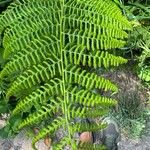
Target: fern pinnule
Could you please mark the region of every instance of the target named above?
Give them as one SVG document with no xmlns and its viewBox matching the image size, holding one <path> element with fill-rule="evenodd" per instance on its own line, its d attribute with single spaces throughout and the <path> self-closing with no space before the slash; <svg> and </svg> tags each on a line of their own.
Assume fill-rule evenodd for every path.
<svg viewBox="0 0 150 150">
<path fill-rule="evenodd" d="M 65 136 L 62 138 L 61 139 L 58 143 L 54 143 L 53 141 L 53 145 L 52 148 L 58 150 L 56 149 L 60 150 L 58 149 L 63 149 L 69 144 L 65 144 L 68 143 L 72 144 L 70 142 L 70 138 L 67 137 L 69 136 Z M 73 139 L 71 142 L 74 142 Z"/>
</svg>

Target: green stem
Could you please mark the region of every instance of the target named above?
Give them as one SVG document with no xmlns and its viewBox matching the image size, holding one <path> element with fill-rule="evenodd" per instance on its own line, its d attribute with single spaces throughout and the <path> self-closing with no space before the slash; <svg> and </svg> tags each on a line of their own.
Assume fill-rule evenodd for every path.
<svg viewBox="0 0 150 150">
<path fill-rule="evenodd" d="M 64 12 L 65 1 L 64 3 L 65 0 L 62 0 L 61 16 L 60 25 L 60 40 L 61 56 L 61 60 L 62 64 L 61 62 L 62 72 L 63 88 L 64 98 L 64 102 L 62 106 L 62 108 L 63 106 L 65 111 L 64 113 L 66 121 L 66 124 L 67 128 L 66 126 L 68 133 L 69 139 L 70 141 L 68 142 L 72 145 L 69 145 L 73 147 L 70 147 L 73 149 L 71 150 L 76 150 L 76 147 L 74 143 L 71 134 L 72 136 L 72 134 L 71 130 L 72 131 L 69 124 L 68 109 L 68 102 L 67 104 L 68 100 L 66 96 L 65 98 L 66 89 L 65 88 L 66 83 L 65 82 L 65 76 L 64 69 L 65 71 L 64 60 L 63 55 L 64 51 L 63 53 L 64 43 L 63 44 L 64 40 L 63 33 L 64 28 L 62 27 L 64 27 L 63 22 L 64 24 L 63 20 Z"/>
</svg>

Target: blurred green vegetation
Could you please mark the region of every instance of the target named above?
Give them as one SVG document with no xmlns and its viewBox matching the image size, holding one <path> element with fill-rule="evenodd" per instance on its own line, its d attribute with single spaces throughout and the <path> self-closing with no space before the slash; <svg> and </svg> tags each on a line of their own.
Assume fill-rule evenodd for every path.
<svg viewBox="0 0 150 150">
<path fill-rule="evenodd" d="M 124 13 L 132 23 L 133 25 L 133 31 L 131 32 L 129 37 L 127 46 L 123 49 L 122 50 L 122 55 L 126 57 L 130 60 L 130 59 L 133 60 L 135 65 L 134 70 L 142 81 L 145 81 L 143 82 L 149 89 L 150 87 L 150 1 L 148 0 L 129 0 L 127 1 L 119 1 L 123 4 L 122 6 Z"/>
</svg>

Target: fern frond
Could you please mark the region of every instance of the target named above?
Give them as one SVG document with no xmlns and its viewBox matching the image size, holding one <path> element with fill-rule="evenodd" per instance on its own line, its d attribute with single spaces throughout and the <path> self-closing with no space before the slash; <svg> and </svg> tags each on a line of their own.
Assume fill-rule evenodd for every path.
<svg viewBox="0 0 150 150">
<path fill-rule="evenodd" d="M 43 63 L 36 66 L 36 65 L 32 67 L 32 70 L 28 69 L 30 70 L 25 71 L 22 75 L 18 77 L 8 90 L 6 96 L 6 97 L 10 97 L 12 95 L 16 95 L 15 93 L 26 89 L 31 88 L 36 85 L 41 83 L 42 82 L 47 81 L 52 78 L 57 74 L 58 76 L 59 72 L 61 75 L 61 70 L 60 61 L 54 61 L 50 59 L 47 59 L 47 61 L 41 62 Z"/>
<path fill-rule="evenodd" d="M 70 29 L 71 30 L 67 30 L 63 32 L 64 36 L 68 37 L 69 43 L 73 43 L 74 42 L 78 44 L 76 45 L 86 45 L 87 48 L 92 50 L 94 51 L 96 49 L 100 49 L 105 50 L 115 48 L 119 48 L 124 46 L 125 45 L 125 41 L 119 40 L 116 39 L 111 37 L 112 38 L 110 38 L 105 35 L 105 36 L 100 34 L 95 37 L 94 33 L 91 33 L 88 29 L 87 33 L 86 31 L 82 31 L 77 29 L 74 31 L 73 31 Z M 92 41 L 92 45 L 90 44 Z"/>
<path fill-rule="evenodd" d="M 68 108 L 67 112 L 68 116 L 68 120 L 70 120 L 72 118 L 79 118 L 83 119 L 90 118 L 94 118 L 102 116 L 107 114 L 109 110 L 108 107 L 100 108 L 102 107 L 89 108 L 91 107 L 85 107 L 81 105 L 77 105 L 71 104 L 69 105 L 68 103 Z M 63 114 L 65 110 L 63 108 Z"/>
<path fill-rule="evenodd" d="M 78 150 L 107 150 L 106 146 L 105 146 L 101 144 L 97 144 L 95 145 L 94 143 L 94 145 L 90 143 L 82 142 L 84 143 L 80 142 L 78 145 Z"/>
<path fill-rule="evenodd" d="M 20 39 L 19 37 L 18 40 L 9 39 L 12 41 L 13 41 L 12 43 L 8 42 L 4 39 L 3 44 L 5 49 L 4 56 L 5 59 L 9 57 L 10 53 L 12 55 L 25 48 L 27 48 L 28 45 L 30 45 L 31 38 L 32 39 L 36 40 L 35 39 L 39 40 L 39 35 L 42 34 L 42 38 L 44 38 L 44 36 L 50 36 L 52 34 L 53 30 L 53 28 L 59 29 L 59 26 L 54 27 L 56 26 L 50 28 L 49 25 L 50 27 L 51 22 L 46 21 L 47 25 L 46 27 L 44 24 L 44 29 L 42 29 L 40 25 L 39 29 L 41 30 L 37 31 L 35 27 L 32 28 L 36 31 L 35 34 L 32 30 L 28 33 L 24 32 L 27 34 Z M 58 33 L 53 34 L 52 38 L 51 36 L 51 41 L 55 40 L 57 39 L 56 34 Z M 24 26 L 19 28 L 25 28 L 25 29 L 28 27 Z M 47 30 L 50 32 L 45 32 Z M 7 32 L 9 31 L 6 31 L 7 35 L 8 34 Z M 45 20 L 42 21 L 45 22 Z M 18 27 L 15 28 L 17 28 L 16 31 L 18 28 Z M 14 34 L 12 33 L 11 33 L 12 35 Z M 6 36 L 7 40 L 8 40 L 8 39 Z M 13 37 L 16 38 L 18 37 Z M 37 24 L 36 22 L 35 24 Z M 31 28 L 31 26 L 29 27 Z M 14 32 L 16 32 L 15 30 Z M 30 33 L 30 35 L 28 34 Z M 40 40 L 42 40 L 41 38 Z"/>
<path fill-rule="evenodd" d="M 126 32 L 122 31 L 121 29 L 125 27 L 120 27 L 117 23 L 116 25 L 116 20 L 112 20 L 114 19 L 107 17 L 109 16 L 104 16 L 98 13 L 94 12 L 90 12 L 89 10 L 72 7 L 68 6 L 68 8 L 66 8 L 66 11 L 71 11 L 78 14 L 80 13 L 83 15 L 79 18 L 75 15 L 69 15 L 65 17 L 65 22 L 69 23 L 68 26 L 70 27 L 74 27 L 74 28 L 78 27 L 80 29 L 85 30 L 90 29 L 91 32 L 95 33 L 95 29 L 99 34 L 106 32 L 106 35 L 110 37 L 119 38 L 124 39 L 122 38 L 127 38 L 127 36 Z M 88 19 L 89 17 L 90 19 L 90 20 Z M 68 9 L 70 10 L 67 10 Z"/>
<path fill-rule="evenodd" d="M 78 146 L 82 149 L 86 149 L 88 147 L 79 145 L 73 138 L 74 132 L 85 129 L 91 131 L 103 127 L 100 125 L 87 126 L 86 124 L 75 124 L 76 118 L 95 118 L 104 115 L 109 111 L 109 107 L 116 105 L 116 100 L 102 96 L 93 92 L 95 89 L 99 89 L 103 92 L 108 91 L 106 90 L 117 92 L 118 90 L 117 86 L 109 81 L 109 80 L 92 73 L 91 68 L 96 68 L 101 67 L 108 68 L 112 66 L 118 66 L 127 62 L 127 60 L 121 57 L 115 56 L 107 52 L 112 48 L 119 48 L 125 45 L 125 40 L 128 36 L 127 31 L 131 31 L 131 25 L 124 16 L 116 4 L 111 0 L 38 0 L 14 0 L 6 11 L 0 14 L 0 34 L 3 35 L 2 44 L 4 51 L 3 57 L 5 62 L 5 64 L 0 74 L 0 80 L 7 81 L 8 86 L 5 92 L 8 102 L 13 96 L 17 101 L 16 106 L 12 112 L 10 118 L 19 114 L 22 113 L 22 117 L 26 116 L 17 126 L 16 130 L 19 130 L 27 126 L 34 125 L 39 125 L 41 121 L 45 124 L 49 123 L 49 127 L 41 129 L 41 132 L 33 140 L 33 147 L 38 140 L 49 134 L 51 135 L 57 131 L 62 125 L 68 134 L 58 142 L 60 143 L 53 143 L 54 149 L 62 149 L 66 146 L 70 146 L 71 149 L 76 150 Z M 90 145 L 91 150 L 97 147 Z M 56 112 L 58 116 L 54 116 Z M 52 119 L 48 120 L 50 116 Z M 53 118 L 54 120 L 50 122 Z"/>
<path fill-rule="evenodd" d="M 121 29 L 131 29 L 131 25 L 127 20 L 124 16 L 123 18 L 121 11 L 118 8 L 112 1 L 106 0 L 107 1 L 99 0 L 87 0 L 89 1 L 84 0 L 80 1 L 80 2 L 76 0 L 75 1 L 69 0 L 66 5 L 70 9 L 65 11 L 70 12 L 66 14 L 74 14 L 75 17 L 79 16 L 79 17 L 83 16 L 82 19 L 83 20 L 94 22 L 96 22 L 101 25 L 111 25 L 115 28 L 117 27 Z M 75 6 L 77 7 L 74 7 Z M 100 20 L 101 19 L 103 20 Z"/>
<path fill-rule="evenodd" d="M 11 74 L 17 71 L 21 71 L 26 69 L 27 68 L 37 64 L 47 59 L 47 57 L 51 57 L 50 56 L 55 59 L 57 59 L 58 58 L 54 55 L 54 52 L 53 52 L 55 48 L 58 48 L 58 43 L 54 42 L 53 43 L 50 41 L 48 42 L 51 42 L 51 45 L 47 44 L 49 43 L 45 41 L 36 41 L 36 43 L 29 43 L 33 46 L 28 46 L 27 49 L 26 49 L 21 52 L 19 52 L 15 55 L 14 56 L 11 61 L 7 63 L 5 67 L 0 74 L 0 78 L 4 78 L 3 77 Z M 45 39 L 49 40 L 49 38 L 44 39 L 47 40 Z M 34 50 L 37 49 L 36 51 Z M 41 48 L 38 48 L 39 47 Z"/>
<path fill-rule="evenodd" d="M 66 136 L 62 138 L 59 142 L 60 143 L 55 144 L 55 142 L 52 147 L 52 148 L 58 150 L 64 149 L 66 145 L 67 146 L 69 144 L 66 144 L 70 142 L 70 138 L 69 140 L 68 136 Z M 72 145 L 74 144 L 72 143 L 71 143 Z"/>
<path fill-rule="evenodd" d="M 43 120 L 44 119 L 45 119 L 49 116 L 53 116 L 52 112 L 53 113 L 56 113 L 59 109 L 61 106 L 60 104 L 62 103 L 59 101 L 58 102 L 54 101 L 51 100 L 52 103 L 50 104 L 45 105 L 47 106 L 42 106 L 40 110 L 39 110 L 33 114 L 32 114 L 20 123 L 18 127 L 18 130 L 24 127 L 25 126 L 34 124 L 39 122 Z"/>
<path fill-rule="evenodd" d="M 96 118 L 101 116 L 105 116 L 107 113 L 108 115 L 108 113 L 110 109 L 109 108 L 105 106 L 106 107 L 100 108 L 102 107 L 98 108 L 100 107 L 96 107 L 92 109 L 87 110 L 85 113 L 85 117 L 83 118 Z"/>
<path fill-rule="evenodd" d="M 39 12 L 39 14 L 43 14 L 49 8 L 53 8 L 53 6 L 55 6 L 55 10 L 59 8 L 57 5 L 57 3 L 58 1 L 51 0 L 53 1 L 39 1 L 31 0 L 33 1 L 23 0 L 21 3 L 20 0 L 18 0 L 14 2 L 8 7 L 8 10 L 0 15 L 0 33 L 3 29 L 4 31 L 5 26 L 12 26 L 16 24 L 19 20 L 23 18 L 23 21 L 33 19 L 37 15 L 36 12 Z M 48 15 L 51 12 L 47 12 Z"/>
<path fill-rule="evenodd" d="M 103 129 L 107 127 L 107 124 L 98 124 L 93 122 L 92 124 L 86 123 L 78 123 L 74 124 L 72 128 L 73 128 L 74 132 L 81 132 L 79 133 L 83 132 L 87 132 L 86 131 L 92 132 L 97 131 Z"/>
</svg>

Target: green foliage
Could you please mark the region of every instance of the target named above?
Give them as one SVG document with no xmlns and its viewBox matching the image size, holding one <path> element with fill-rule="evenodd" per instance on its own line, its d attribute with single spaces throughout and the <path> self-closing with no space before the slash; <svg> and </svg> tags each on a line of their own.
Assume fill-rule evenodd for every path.
<svg viewBox="0 0 150 150">
<path fill-rule="evenodd" d="M 128 36 L 126 31 L 131 30 L 131 25 L 123 15 L 119 8 L 113 1 L 107 0 L 50 0 L 15 0 L 8 8 L 5 12 L 0 15 L 0 32 L 4 35 L 2 43 L 4 48 L 3 57 L 5 65 L 0 73 L 0 80 L 7 81 L 6 97 L 8 104 L 14 97 L 17 103 L 12 112 L 8 123 L 12 126 L 11 129 L 16 132 L 23 128 L 37 126 L 44 122 L 45 125 L 33 140 L 33 146 L 36 150 L 35 143 L 49 134 L 52 139 L 59 128 L 63 128 L 67 133 L 66 137 L 62 138 L 58 143 L 53 143 L 54 149 L 61 149 L 68 145 L 72 146 L 72 149 L 76 150 L 78 146 L 81 147 L 73 137 L 75 132 L 98 130 L 106 126 L 101 123 L 90 126 L 80 124 L 75 121 L 76 118 L 94 118 L 106 114 L 111 106 L 116 105 L 116 100 L 101 96 L 93 91 L 100 88 L 102 92 L 109 91 L 117 92 L 118 88 L 108 80 L 98 76 L 96 73 L 90 73 L 90 69 L 99 67 L 108 68 L 112 66 L 116 66 L 128 62 L 124 58 L 115 56 L 109 53 L 110 49 L 119 48 L 125 46 L 125 40 Z M 18 119 L 15 123 L 10 123 L 16 115 Z M 91 149 L 96 149 L 94 146 L 90 145 Z M 87 149 L 85 144 L 82 149 Z"/>
<path fill-rule="evenodd" d="M 150 29 L 149 27 L 145 27 L 141 25 L 140 25 L 136 27 L 135 27 L 134 31 L 131 35 L 130 42 L 129 42 L 132 47 L 132 51 L 136 51 L 133 53 L 135 58 L 137 61 L 137 73 L 140 78 L 149 86 L 150 86 L 150 60 L 149 62 L 150 58 Z"/>
<path fill-rule="evenodd" d="M 118 110 L 113 112 L 113 115 L 116 117 L 119 124 L 127 135 L 132 138 L 138 138 L 141 136 L 142 132 L 145 127 L 145 125 L 148 113 L 144 105 L 145 105 L 144 102 L 142 102 L 139 91 L 139 89 L 134 90 L 136 91 L 131 91 L 127 93 L 121 93 L 119 97 L 118 108 Z"/>
<path fill-rule="evenodd" d="M 8 84 L 3 82 L 5 81 L 0 80 L 0 114 L 3 113 L 8 113 L 11 107 L 10 104 L 8 104 L 5 100 L 5 96 L 4 96 L 5 94 L 4 89 L 5 89 L 7 85 Z M 2 46 L 2 35 L 0 35 L 0 71 L 2 70 L 2 66 L 4 63 L 3 55 L 4 49 Z M 0 0 L 0 15 L 2 11 L 4 11 L 9 4 L 9 3 L 13 1 L 11 0 Z"/>
<path fill-rule="evenodd" d="M 139 64 L 139 68 L 140 68 L 139 72 L 139 76 L 140 78 L 148 83 L 149 83 L 149 87 L 150 85 L 150 60 L 149 62 L 150 58 L 150 37 L 148 42 L 147 40 L 145 45 L 145 43 L 140 43 L 140 45 L 139 45 L 143 50 L 141 56 L 139 58 L 140 63 Z M 150 31 L 149 33 L 149 38 L 150 36 Z"/>
<path fill-rule="evenodd" d="M 134 58 L 137 62 L 137 64 L 136 68 L 138 76 L 146 83 L 149 88 L 150 86 L 150 6 L 148 3 L 148 1 L 139 1 L 134 2 L 132 1 L 128 1 L 127 5 L 124 8 L 125 11 L 127 16 L 132 22 L 134 27 L 132 33 L 131 31 L 130 37 L 128 41 L 128 47 L 126 47 L 125 52 L 126 53 L 130 52 L 132 57 L 133 60 Z"/>
</svg>

